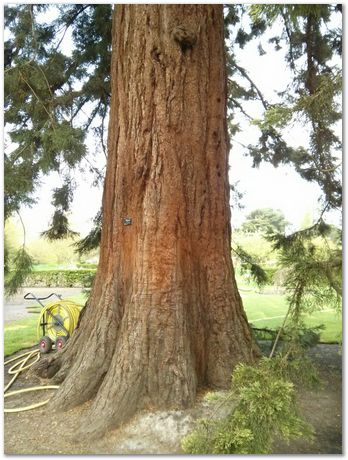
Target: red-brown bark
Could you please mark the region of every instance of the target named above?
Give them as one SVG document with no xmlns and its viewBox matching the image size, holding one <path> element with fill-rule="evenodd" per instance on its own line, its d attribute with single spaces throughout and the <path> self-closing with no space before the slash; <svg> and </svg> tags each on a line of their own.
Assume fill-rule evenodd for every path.
<svg viewBox="0 0 348 460">
<path fill-rule="evenodd" d="M 112 99 L 110 115 L 107 169 L 103 200 L 103 225 L 99 265 L 91 296 L 80 325 L 64 351 L 51 367 L 57 381 L 64 381 L 51 406 L 66 409 L 93 398 L 89 414 L 81 429 L 86 435 L 98 435 L 126 420 L 140 409 L 186 407 L 194 403 L 197 389 L 203 386 L 228 388 L 233 367 L 239 362 L 251 362 L 257 354 L 235 282 L 230 251 L 230 218 L 228 172 L 228 139 L 226 125 L 226 77 L 225 73 L 222 5 L 117 5 L 114 16 L 112 71 Z M 131 225 L 124 225 L 123 218 L 131 218 Z"/>
</svg>

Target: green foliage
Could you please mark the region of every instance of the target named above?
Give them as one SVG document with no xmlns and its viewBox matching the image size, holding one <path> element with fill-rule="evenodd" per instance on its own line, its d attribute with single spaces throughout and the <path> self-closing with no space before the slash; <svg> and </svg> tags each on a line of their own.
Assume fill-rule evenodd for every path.
<svg viewBox="0 0 348 460">
<path fill-rule="evenodd" d="M 262 132 L 273 127 L 276 128 L 283 128 L 290 123 L 294 116 L 294 112 L 293 112 L 292 108 L 288 107 L 283 104 L 274 104 L 267 109 L 264 114 L 264 118 L 260 120 L 254 119 L 252 123 L 259 127 Z"/>
<path fill-rule="evenodd" d="M 293 307 L 294 316 L 300 317 L 301 311 L 309 311 L 329 306 L 340 309 L 342 293 L 342 251 L 339 245 L 337 247 L 327 236 L 332 232 L 332 228 L 321 219 L 311 227 L 286 236 L 282 235 L 274 235 L 272 239 L 275 248 L 280 250 L 280 264 L 287 269 L 286 280 L 284 284 L 289 294 L 289 302 Z"/>
<path fill-rule="evenodd" d="M 33 261 L 30 255 L 26 251 L 24 247 L 21 247 L 16 253 L 14 258 L 13 263 L 16 267 L 16 271 L 8 273 L 8 277 L 5 281 L 5 292 L 8 297 L 14 295 L 23 284 L 32 269 Z"/>
<path fill-rule="evenodd" d="M 311 359 L 303 353 L 303 349 L 301 348 L 298 353 L 290 358 L 286 353 L 281 353 L 269 360 L 269 364 L 272 371 L 270 372 L 275 372 L 279 378 L 292 382 L 296 388 L 302 388 L 317 389 L 323 384 L 319 376 L 318 371 Z"/>
<path fill-rule="evenodd" d="M 4 164 L 5 174 L 5 219 L 24 204 L 29 205 L 35 201 L 33 197 L 41 175 L 56 171 L 71 170 L 80 165 L 83 160 L 94 153 L 89 153 L 84 143 L 87 130 L 93 128 L 104 146 L 104 124 L 110 101 L 111 14 L 112 5 L 62 5 L 19 5 L 5 6 L 5 25 L 7 29 L 8 38 L 5 44 L 5 119 L 11 140 L 17 147 L 10 152 L 6 152 Z M 65 233 L 69 234 L 67 222 L 62 223 L 71 201 L 70 193 L 63 193 L 67 183 L 66 178 L 60 194 L 54 191 L 53 204 L 57 205 L 52 229 L 46 236 L 59 238 Z M 73 49 L 70 57 L 68 51 L 61 46 L 65 35 L 72 26 Z M 40 15 L 50 8 L 52 21 L 48 24 L 43 22 Z M 91 125 L 95 119 L 99 124 L 98 128 Z M 89 115 L 83 115 L 84 108 Z M 59 226 L 54 231 L 55 223 Z"/>
<path fill-rule="evenodd" d="M 244 229 L 238 229 L 233 233 L 232 252 L 234 259 L 234 265 L 238 272 L 240 272 L 249 285 L 254 283 L 260 288 L 268 284 L 272 284 L 274 276 L 277 270 L 277 251 L 274 250 L 271 243 L 263 237 L 261 230 L 263 228 L 265 230 L 273 229 L 273 224 L 268 222 L 267 217 L 264 222 L 261 215 L 260 220 L 256 215 L 256 219 L 251 218 L 249 231 L 244 231 Z"/>
<path fill-rule="evenodd" d="M 282 164 L 293 164 L 297 172 L 307 181 L 316 182 L 321 188 L 328 208 L 337 208 L 341 206 L 342 194 L 339 157 L 341 150 L 341 142 L 335 133 L 335 126 L 341 118 L 342 69 L 338 62 L 342 52 L 342 31 L 340 26 L 336 27 L 330 21 L 333 16 L 337 19 L 340 10 L 334 5 L 250 5 L 249 10 L 252 22 L 257 23 L 262 20 L 269 26 L 280 18 L 284 25 L 284 33 L 270 39 L 277 50 L 282 48 L 280 44 L 286 42 L 287 53 L 286 58 L 294 75 L 293 83 L 281 94 L 282 102 L 275 104 L 264 104 L 265 111 L 262 119 L 254 120 L 261 132 L 258 145 L 248 145 L 249 153 L 253 157 L 255 167 L 263 161 L 269 161 L 275 166 Z M 283 140 L 282 129 L 296 121 L 307 124 L 309 135 L 307 148 L 302 147 L 292 148 Z M 303 59 L 304 54 L 306 58 L 305 67 Z"/>
<path fill-rule="evenodd" d="M 264 269 L 269 268 L 273 268 L 277 266 L 278 258 L 278 253 L 273 247 L 272 242 L 268 241 L 262 234 L 258 233 L 245 233 L 238 228 L 233 234 L 233 245 L 241 247 L 253 258 L 253 260 L 262 265 Z"/>
<path fill-rule="evenodd" d="M 235 247 L 237 248 L 232 248 L 233 253 L 237 256 L 240 263 L 240 270 L 242 274 L 248 273 L 253 281 L 260 287 L 268 283 L 269 281 L 267 274 L 259 264 L 255 262 L 255 259 L 248 253 L 244 249 L 239 246 Z"/>
<path fill-rule="evenodd" d="M 10 258 L 8 242 L 5 234 L 4 237 L 4 274 L 5 276 L 9 273 L 10 269 Z"/>
<path fill-rule="evenodd" d="M 4 274 L 7 275 L 13 266 L 13 262 L 17 251 L 20 246 L 22 246 L 22 235 L 18 225 L 13 218 L 11 218 L 6 221 L 4 229 Z"/>
<path fill-rule="evenodd" d="M 50 228 L 43 232 L 42 231 L 42 236 L 49 240 L 53 240 L 74 237 L 78 235 L 78 233 L 73 231 L 70 229 L 67 216 L 60 210 L 56 210 L 53 215 L 51 224 Z"/>
<path fill-rule="evenodd" d="M 257 209 L 248 214 L 245 221 L 242 225 L 241 230 L 246 233 L 259 233 L 263 235 L 268 235 L 276 233 L 284 233 L 288 223 L 285 218 L 283 212 L 280 210 L 274 210 L 270 208 L 266 208 L 262 209 Z"/>
<path fill-rule="evenodd" d="M 296 404 L 294 384 L 284 378 L 284 363 L 278 359 L 274 360 L 263 358 L 255 367 L 243 364 L 238 365 L 233 372 L 231 392 L 227 400 L 234 403 L 228 416 L 219 420 L 201 420 L 195 431 L 184 438 L 182 444 L 184 452 L 190 454 L 270 454 L 275 440 L 280 437 L 289 443 L 290 439 L 313 436 L 313 428 L 300 417 Z"/>
<path fill-rule="evenodd" d="M 99 247 L 101 236 L 102 214 L 101 209 L 95 217 L 93 221 L 93 227 L 87 236 L 79 241 L 75 244 L 76 250 L 81 256 L 88 253 Z"/>
</svg>

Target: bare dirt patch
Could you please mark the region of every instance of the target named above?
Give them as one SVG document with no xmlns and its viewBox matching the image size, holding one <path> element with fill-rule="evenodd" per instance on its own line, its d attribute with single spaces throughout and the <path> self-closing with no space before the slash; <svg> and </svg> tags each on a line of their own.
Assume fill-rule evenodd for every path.
<svg viewBox="0 0 348 460">
<path fill-rule="evenodd" d="M 180 445 L 182 437 L 192 429 L 196 420 L 201 417 L 208 417 L 214 412 L 216 417 L 223 415 L 224 407 L 216 408 L 222 403 L 204 398 L 202 393 L 192 409 L 177 411 L 141 413 L 127 424 L 109 433 L 102 439 L 90 443 L 79 441 L 75 435 L 89 403 L 65 413 L 55 413 L 50 410 L 48 405 L 30 411 L 15 413 L 6 413 L 4 419 L 4 454 L 161 454 L 182 454 Z M 314 391 L 299 389 L 299 402 L 302 413 L 315 427 L 316 437 L 313 443 L 301 440 L 293 442 L 289 445 L 280 442 L 275 446 L 274 453 L 283 454 L 342 454 L 342 390 L 341 381 L 342 365 L 339 346 L 333 345 L 319 345 L 312 349 L 310 353 L 318 367 L 323 383 L 322 388 Z M 36 393 L 20 394 L 6 401 L 6 407 L 20 407 L 47 399 L 49 395 L 41 391 Z M 9 391 L 47 383 L 25 374 L 19 377 Z M 10 379 L 5 368 L 5 384 Z"/>
</svg>

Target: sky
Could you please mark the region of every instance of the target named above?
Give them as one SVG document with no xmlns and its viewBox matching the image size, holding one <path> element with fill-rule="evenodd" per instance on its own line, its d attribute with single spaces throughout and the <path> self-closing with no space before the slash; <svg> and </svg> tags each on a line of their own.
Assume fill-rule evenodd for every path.
<svg viewBox="0 0 348 460">
<path fill-rule="evenodd" d="M 242 146 L 255 141 L 258 137 L 257 129 L 241 119 L 242 130 L 231 139 L 232 147 L 229 158 L 230 169 L 229 174 L 230 183 L 238 182 L 238 191 L 244 193 L 241 202 L 242 209 L 232 208 L 232 225 L 234 229 L 244 221 L 246 216 L 252 211 L 259 208 L 267 208 L 280 209 L 296 231 L 301 225 L 305 216 L 309 214 L 314 218 L 318 215 L 319 209 L 318 200 L 320 196 L 320 191 L 319 187 L 304 180 L 289 166 L 280 166 L 276 168 L 269 164 L 261 164 L 259 168 L 252 168 L 252 158 L 245 156 L 245 150 Z M 291 75 L 284 58 L 284 50 L 275 52 L 272 45 L 262 43 L 267 54 L 260 56 L 257 50 L 258 42 L 247 44 L 237 57 L 241 66 L 247 69 L 250 76 L 257 84 L 268 101 L 277 101 L 276 91 L 284 90 L 291 79 Z M 79 185 L 76 191 L 70 217 L 71 229 L 80 232 L 82 236 L 87 234 L 93 218 L 100 208 L 102 193 L 102 187 L 91 187 L 90 179 L 86 173 L 82 174 L 77 171 L 74 178 Z M 50 203 L 51 199 L 51 190 L 60 185 L 60 179 L 56 173 L 44 179 L 38 194 L 38 204 L 30 208 L 23 208 L 20 213 L 26 227 L 27 241 L 38 238 L 41 232 L 47 228 L 53 213 L 53 208 Z M 296 125 L 286 133 L 287 141 L 294 146 L 306 145 L 308 134 L 305 126 Z M 340 226 L 340 215 L 336 212 L 328 216 L 328 221 Z M 258 113 L 257 103 L 250 103 L 249 109 L 253 113 Z M 88 143 L 94 149 L 95 141 L 93 135 L 89 132 Z M 69 34 L 66 34 L 64 46 L 65 50 L 71 46 L 69 42 Z"/>
</svg>

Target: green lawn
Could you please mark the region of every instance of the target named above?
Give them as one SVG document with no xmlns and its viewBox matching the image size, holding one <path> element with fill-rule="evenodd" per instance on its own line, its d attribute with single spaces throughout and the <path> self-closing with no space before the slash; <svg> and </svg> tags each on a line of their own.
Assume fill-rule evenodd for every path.
<svg viewBox="0 0 348 460">
<path fill-rule="evenodd" d="M 271 329 L 279 327 L 282 323 L 288 308 L 285 295 L 273 294 L 260 294 L 250 291 L 246 292 L 242 290 L 241 294 L 249 322 L 256 327 L 266 327 Z M 334 311 L 323 310 L 307 315 L 305 320 L 306 326 L 316 326 L 322 324 L 326 327 L 321 334 L 321 341 L 328 343 L 340 342 L 342 339 L 342 320 L 341 315 Z"/>
<path fill-rule="evenodd" d="M 241 292 L 243 303 L 250 323 L 257 327 L 277 328 L 281 325 L 287 310 L 287 305 L 285 296 L 276 294 L 260 294 L 250 290 Z M 38 341 L 36 332 L 38 320 L 38 316 L 42 307 L 34 306 L 28 307 L 28 311 L 32 313 L 28 318 L 10 323 L 5 325 L 4 338 L 4 347 L 5 357 L 19 350 L 33 346 Z M 319 311 L 308 316 L 305 323 L 309 326 L 313 326 L 324 324 L 325 328 L 321 335 L 321 341 L 328 343 L 341 342 L 342 338 L 342 325 L 341 316 L 334 311 Z M 71 300 L 79 304 L 85 305 L 86 297 L 82 294 L 70 297 L 66 300 Z"/>
<path fill-rule="evenodd" d="M 31 347 L 38 342 L 37 335 L 37 331 L 38 315 L 30 315 L 29 317 L 24 319 L 12 322 L 9 324 L 5 324 L 4 329 L 4 352 L 5 356 L 11 355 L 13 353 L 19 350 Z"/>
</svg>

